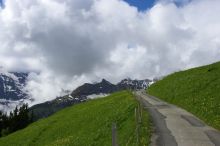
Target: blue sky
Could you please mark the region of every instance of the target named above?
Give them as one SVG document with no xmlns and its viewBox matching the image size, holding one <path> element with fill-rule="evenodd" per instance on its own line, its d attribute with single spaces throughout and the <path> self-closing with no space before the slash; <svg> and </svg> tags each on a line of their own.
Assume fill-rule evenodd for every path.
<svg viewBox="0 0 220 146">
<path fill-rule="evenodd" d="M 139 11 L 143 11 L 152 7 L 158 0 L 123 0 L 125 1 L 131 5 L 137 7 Z M 191 2 L 193 0 L 174 0 L 169 2 L 172 2 L 178 7 L 184 6 L 186 4 Z M 168 2 L 170 1 L 166 1 Z"/>
<path fill-rule="evenodd" d="M 139 11 L 143 11 L 147 9 L 152 7 L 155 2 L 155 0 L 123 0 L 125 1 L 130 4 L 130 5 L 135 6 L 137 7 Z"/>
<path fill-rule="evenodd" d="M 0 0 L 0 7 L 3 7 L 3 0 Z"/>
</svg>

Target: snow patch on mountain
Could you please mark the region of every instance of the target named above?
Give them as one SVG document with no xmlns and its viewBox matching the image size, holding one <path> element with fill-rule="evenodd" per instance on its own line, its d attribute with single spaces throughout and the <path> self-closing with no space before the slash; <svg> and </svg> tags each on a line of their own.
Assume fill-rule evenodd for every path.
<svg viewBox="0 0 220 146">
<path fill-rule="evenodd" d="M 14 74 L 7 71 L 3 68 L 0 68 L 0 75 L 2 79 L 2 80 L 9 81 L 9 78 L 10 78 L 16 82 L 18 82 L 19 81 L 17 76 L 14 75 Z M 8 78 L 4 78 L 4 76 L 8 77 Z"/>
<path fill-rule="evenodd" d="M 93 99 L 105 97 L 111 94 L 99 93 L 101 94 L 92 94 L 87 96 L 88 99 Z"/>
<path fill-rule="evenodd" d="M 25 87 L 28 76 L 28 73 L 10 72 L 8 72 L 2 68 L 0 68 L 0 110 L 7 112 L 13 109 L 17 106 L 19 106 L 25 103 L 30 103 L 34 100 L 29 96 L 27 89 L 26 91 Z"/>
</svg>

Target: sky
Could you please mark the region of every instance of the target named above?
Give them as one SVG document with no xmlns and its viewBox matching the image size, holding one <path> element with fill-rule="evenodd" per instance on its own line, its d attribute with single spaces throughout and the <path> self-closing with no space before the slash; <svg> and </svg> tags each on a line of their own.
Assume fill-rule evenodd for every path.
<svg viewBox="0 0 220 146">
<path fill-rule="evenodd" d="M 168 3 L 172 3 L 176 5 L 178 7 L 184 6 L 184 5 L 189 3 L 190 2 L 192 1 L 190 0 L 123 0 L 126 2 L 131 6 L 133 6 L 137 8 L 138 10 L 138 11 L 142 12 L 140 11 L 145 11 L 153 7 L 155 3 L 156 4 L 157 2 Z"/>
<path fill-rule="evenodd" d="M 220 20 L 218 15 L 220 12 L 220 0 L 158 0 L 154 2 L 148 1 L 151 4 L 141 5 L 146 0 L 136 0 L 137 2 L 118 0 L 33 0 L 6 0 L 4 9 L 0 9 L 0 67 L 10 71 L 30 72 L 26 89 L 37 102 L 41 102 L 52 99 L 60 95 L 63 90 L 72 90 L 78 86 L 86 82 L 94 82 L 99 81 L 104 78 L 114 83 L 118 82 L 122 79 L 127 77 L 141 79 L 163 76 L 173 72 L 207 64 L 215 62 L 220 60 Z"/>
<path fill-rule="evenodd" d="M 154 5 L 155 1 L 156 0 L 123 0 L 126 2 L 130 5 L 133 6 L 137 7 L 139 11 L 144 11 L 150 8 Z"/>
<path fill-rule="evenodd" d="M 4 1 L 0 0 L 0 7 L 3 7 L 3 2 Z"/>
</svg>

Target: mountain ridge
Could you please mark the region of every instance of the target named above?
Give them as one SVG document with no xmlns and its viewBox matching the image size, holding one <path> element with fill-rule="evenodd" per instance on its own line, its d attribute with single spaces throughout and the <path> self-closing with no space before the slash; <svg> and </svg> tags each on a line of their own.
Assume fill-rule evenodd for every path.
<svg viewBox="0 0 220 146">
<path fill-rule="evenodd" d="M 37 104 L 33 105 L 30 109 L 36 113 L 36 119 L 48 116 L 59 110 L 71 105 L 87 101 L 94 98 L 101 97 L 105 96 L 117 91 L 126 90 L 146 89 L 152 81 L 148 79 L 142 80 L 136 80 L 138 79 L 133 80 L 128 78 L 122 80 L 116 84 L 113 84 L 105 79 L 103 79 L 99 82 L 93 83 L 85 83 L 77 88 L 71 92 L 63 92 L 67 94 L 65 94 L 52 100 Z M 31 103 L 33 100 L 25 89 L 27 82 L 29 73 L 15 72 L 8 72 L 0 70 L 0 110 L 5 111 L 3 112 L 8 112 L 15 108 L 16 106 L 20 106 L 25 103 Z"/>
<path fill-rule="evenodd" d="M 129 89 L 135 90 L 136 89 L 146 89 L 152 81 L 148 79 L 142 80 L 132 80 L 128 78 L 123 80 L 116 84 L 113 84 L 103 78 L 101 82 L 95 83 L 85 83 L 74 90 L 73 90 L 71 94 L 60 97 L 57 97 L 56 99 L 42 103 L 34 105 L 29 109 L 34 112 L 35 118 L 35 120 L 46 117 L 66 107 L 79 103 L 92 99 L 88 97 L 93 94 L 93 98 L 102 96 L 110 94 L 114 92 Z"/>
</svg>

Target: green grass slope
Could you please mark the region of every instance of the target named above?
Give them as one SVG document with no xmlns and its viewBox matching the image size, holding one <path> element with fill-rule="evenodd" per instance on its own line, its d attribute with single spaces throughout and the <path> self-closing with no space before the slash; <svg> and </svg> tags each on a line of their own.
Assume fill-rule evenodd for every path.
<svg viewBox="0 0 220 146">
<path fill-rule="evenodd" d="M 201 67 L 175 73 L 168 76 L 154 84 L 148 89 L 148 93 L 152 95 L 156 96 L 164 100 L 177 105 L 187 110 L 197 116 L 208 124 L 220 130 L 220 62 L 218 62 L 213 64 Z"/>
<path fill-rule="evenodd" d="M 137 124 L 135 117 L 135 109 L 139 105 L 131 93 L 126 91 L 116 93 L 104 98 L 93 100 L 77 105 L 67 108 L 57 113 L 50 117 L 36 122 L 24 129 L 10 135 L 6 137 L 0 138 L 0 145 L 3 146 L 111 146 L 111 131 L 112 123 L 115 122 L 117 123 L 117 134 L 118 144 L 122 146 L 131 146 L 136 145 L 137 139 L 137 135 L 139 135 L 139 145 L 141 146 L 148 145 L 150 133 L 149 128 L 149 118 L 146 112 L 143 112 L 142 120 L 144 122 Z M 138 134 L 136 129 L 137 125 L 139 126 Z"/>
</svg>

